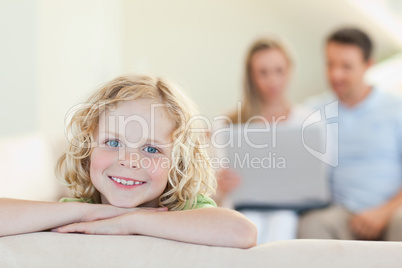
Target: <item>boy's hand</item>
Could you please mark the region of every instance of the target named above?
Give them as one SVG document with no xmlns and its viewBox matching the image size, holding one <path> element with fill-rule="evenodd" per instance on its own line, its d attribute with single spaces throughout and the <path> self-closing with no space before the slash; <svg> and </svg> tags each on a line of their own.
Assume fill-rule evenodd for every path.
<svg viewBox="0 0 402 268">
<path fill-rule="evenodd" d="M 77 222 L 90 222 L 98 220 L 106 219 L 116 217 L 132 211 L 131 209 L 121 208 L 115 207 L 111 205 L 101 204 L 85 204 L 85 207 L 82 212 L 81 217 Z"/>
<path fill-rule="evenodd" d="M 82 233 L 86 234 L 121 235 L 127 235 L 129 234 L 123 223 L 122 218 L 125 215 L 112 218 L 101 220 L 90 222 L 86 222 L 76 223 L 57 228 L 51 231 L 56 231 L 60 233 Z"/>
<path fill-rule="evenodd" d="M 141 210 L 159 211 L 165 208 L 121 208 L 110 205 L 100 204 L 86 204 L 86 208 L 83 211 L 81 218 L 78 222 L 91 222 L 99 220 L 111 218 L 120 216 L 134 211 Z"/>
<path fill-rule="evenodd" d="M 112 235 L 126 235 L 131 234 L 126 227 L 126 219 L 128 215 L 132 216 L 139 212 L 144 212 L 148 213 L 157 212 L 167 211 L 169 209 L 161 207 L 162 208 L 132 208 L 128 209 L 120 208 L 125 213 L 118 214 L 120 215 L 111 216 L 114 212 L 109 213 L 102 212 L 104 217 L 106 214 L 109 216 L 102 219 L 95 219 L 91 221 L 86 220 L 85 222 L 74 223 L 64 226 L 57 228 L 51 230 L 56 231 L 62 233 L 76 233 Z M 117 214 L 122 211 L 117 210 Z"/>
</svg>

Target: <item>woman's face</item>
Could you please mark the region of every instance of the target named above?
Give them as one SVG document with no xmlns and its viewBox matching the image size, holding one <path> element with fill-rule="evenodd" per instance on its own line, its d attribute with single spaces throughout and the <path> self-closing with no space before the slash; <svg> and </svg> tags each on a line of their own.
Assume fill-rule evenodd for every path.
<svg viewBox="0 0 402 268">
<path fill-rule="evenodd" d="M 288 84 L 290 75 L 290 65 L 287 59 L 282 51 L 278 49 L 265 49 L 256 52 L 251 58 L 251 78 L 263 101 L 272 100 L 277 98 L 282 97 Z"/>
</svg>

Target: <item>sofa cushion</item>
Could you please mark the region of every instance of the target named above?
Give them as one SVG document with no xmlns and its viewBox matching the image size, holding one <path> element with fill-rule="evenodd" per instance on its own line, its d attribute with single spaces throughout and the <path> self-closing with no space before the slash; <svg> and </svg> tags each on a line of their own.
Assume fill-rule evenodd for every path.
<svg viewBox="0 0 402 268">
<path fill-rule="evenodd" d="M 320 268 L 325 267 L 360 267 L 370 268 L 379 267 L 399 267 L 402 262 L 402 242 L 375 242 L 328 240 L 293 240 L 269 243 L 245 250 L 230 248 L 203 246 L 144 236 L 115 236 L 72 234 L 65 234 L 45 232 L 9 236 L 0 238 L 0 267 L 142 267 L 241 267 L 266 267 L 273 268 L 296 267 Z"/>
</svg>

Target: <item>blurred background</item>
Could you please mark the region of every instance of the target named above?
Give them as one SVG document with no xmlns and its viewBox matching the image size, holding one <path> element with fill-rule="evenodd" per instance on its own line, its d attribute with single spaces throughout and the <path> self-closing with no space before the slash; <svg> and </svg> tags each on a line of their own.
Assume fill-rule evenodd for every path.
<svg viewBox="0 0 402 268">
<path fill-rule="evenodd" d="M 232 110 L 240 98 L 245 54 L 248 47 L 256 38 L 268 34 L 278 35 L 286 39 L 293 49 L 296 65 L 293 81 L 288 93 L 292 101 L 299 102 L 328 90 L 324 67 L 324 40 L 331 31 L 342 26 L 357 26 L 368 32 L 375 42 L 375 60 L 379 63 L 370 71 L 367 79 L 387 89 L 402 92 L 402 58 L 399 53 L 402 49 L 402 0 L 227 0 L 146 0 L 0 0 L 0 119 L 1 123 L 0 136 L 11 136 L 34 132 L 62 135 L 64 131 L 64 116 L 73 105 L 84 101 L 96 86 L 118 75 L 132 72 L 147 73 L 168 76 L 184 87 L 198 105 L 202 113 L 210 118 Z"/>
</svg>

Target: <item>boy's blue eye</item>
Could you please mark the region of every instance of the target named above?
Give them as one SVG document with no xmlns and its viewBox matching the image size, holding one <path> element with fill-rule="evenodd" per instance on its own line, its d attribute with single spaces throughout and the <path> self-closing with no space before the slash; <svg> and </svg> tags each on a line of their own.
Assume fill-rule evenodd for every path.
<svg viewBox="0 0 402 268">
<path fill-rule="evenodd" d="M 107 141 L 106 144 L 111 147 L 121 147 L 121 143 L 120 145 L 119 141 L 115 140 L 109 140 L 111 141 Z"/>
<path fill-rule="evenodd" d="M 157 153 L 158 151 L 159 150 L 154 147 L 149 146 L 144 149 L 144 150 L 149 153 Z"/>
</svg>

